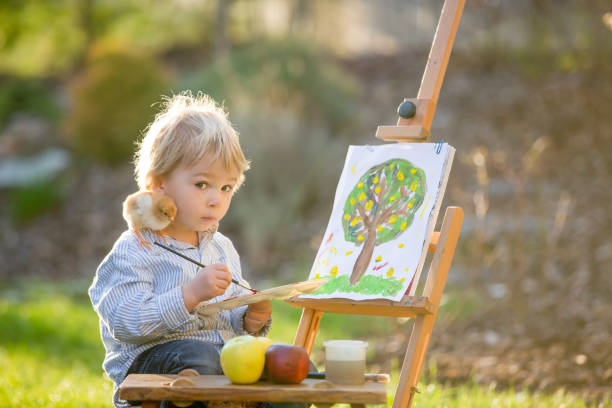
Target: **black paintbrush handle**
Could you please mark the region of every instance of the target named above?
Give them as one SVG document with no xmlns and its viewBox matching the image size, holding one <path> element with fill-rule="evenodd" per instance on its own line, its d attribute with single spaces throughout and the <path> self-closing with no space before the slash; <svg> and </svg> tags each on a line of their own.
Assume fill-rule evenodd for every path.
<svg viewBox="0 0 612 408">
<path fill-rule="evenodd" d="M 390 381 L 390 376 L 387 374 L 366 373 L 364 376 L 366 381 L 375 382 L 381 382 L 385 383 Z M 325 379 L 325 372 L 310 372 L 307 374 L 307 378 L 320 379 Z"/>
<path fill-rule="evenodd" d="M 320 379 L 325 379 L 325 372 L 308 372 L 307 377 L 307 378 Z"/>
<path fill-rule="evenodd" d="M 175 254 L 176 255 L 181 257 L 203 268 L 207 267 L 203 264 L 176 251 L 171 248 L 156 241 L 155 240 L 154 244 L 167 250 Z M 257 293 L 257 291 L 253 289 L 241 284 L 240 282 L 233 278 L 232 277 L 232 282 L 237 285 L 246 289 L 254 293 Z"/>
</svg>

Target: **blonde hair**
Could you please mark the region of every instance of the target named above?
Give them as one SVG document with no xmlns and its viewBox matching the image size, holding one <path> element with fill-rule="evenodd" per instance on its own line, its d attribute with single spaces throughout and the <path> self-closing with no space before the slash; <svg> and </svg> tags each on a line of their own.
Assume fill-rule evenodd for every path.
<svg viewBox="0 0 612 408">
<path fill-rule="evenodd" d="M 225 168 L 230 171 L 237 171 L 239 175 L 235 190 L 241 185 L 244 179 L 244 172 L 249 169 L 249 163 L 246 159 L 240 146 L 238 133 L 228 120 L 226 111 L 207 95 L 200 93 L 195 97 L 188 91 L 163 99 L 162 110 L 149 126 L 143 139 L 139 144 L 134 160 L 136 180 L 141 191 L 150 190 L 154 180 L 169 174 L 180 164 L 191 166 L 206 156 L 212 163 L 220 157 Z"/>
</svg>

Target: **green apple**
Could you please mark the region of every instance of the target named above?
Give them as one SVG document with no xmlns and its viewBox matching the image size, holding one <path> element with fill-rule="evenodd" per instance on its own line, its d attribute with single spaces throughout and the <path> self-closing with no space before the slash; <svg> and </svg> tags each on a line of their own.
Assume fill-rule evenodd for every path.
<svg viewBox="0 0 612 408">
<path fill-rule="evenodd" d="M 256 337 L 249 335 L 245 335 L 232 338 L 226 342 L 222 349 L 220 356 L 220 362 L 223 372 L 233 384 L 249 384 L 257 382 L 261 376 L 265 363 L 265 349 L 262 343 Z"/>
</svg>

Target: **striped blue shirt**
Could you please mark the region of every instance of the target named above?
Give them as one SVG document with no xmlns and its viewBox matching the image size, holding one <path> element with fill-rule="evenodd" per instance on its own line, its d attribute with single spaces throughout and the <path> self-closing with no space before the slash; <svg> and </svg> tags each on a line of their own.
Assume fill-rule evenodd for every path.
<svg viewBox="0 0 612 408">
<path fill-rule="evenodd" d="M 93 306 L 100 319 L 100 334 L 106 350 L 103 368 L 114 383 L 116 407 L 125 406 L 125 401 L 118 400 L 117 390 L 132 363 L 138 355 L 155 345 L 181 339 L 196 339 L 215 344 L 220 350 L 227 339 L 239 335 L 247 334 L 243 327 L 243 322 L 246 306 L 225 310 L 205 319 L 194 313 L 189 313 L 184 304 L 181 287 L 191 281 L 202 268 L 154 244 L 151 251 L 139 247 L 135 234 L 129 230 L 123 233 L 115 243 L 112 249 L 99 266 L 89 292 Z M 231 241 L 221 233 L 213 231 L 200 233 L 198 247 L 166 237 L 168 246 L 205 265 L 220 263 L 226 264 L 236 280 L 249 286 L 242 277 L 239 257 Z M 231 283 L 224 294 L 209 301 L 213 302 L 248 293 L 246 289 Z M 142 235 L 148 241 L 154 242 L 155 236 L 149 231 L 143 230 Z M 270 327 L 270 321 L 256 335 L 266 335 Z"/>
</svg>

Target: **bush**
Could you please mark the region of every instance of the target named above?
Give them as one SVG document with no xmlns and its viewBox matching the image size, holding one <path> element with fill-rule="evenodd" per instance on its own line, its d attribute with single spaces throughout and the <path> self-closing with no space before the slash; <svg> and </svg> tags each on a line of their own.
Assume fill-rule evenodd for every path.
<svg viewBox="0 0 612 408">
<path fill-rule="evenodd" d="M 124 162 L 132 157 L 134 150 L 134 143 L 139 138 L 140 133 L 153 118 L 155 111 L 152 106 L 168 90 L 169 78 L 153 59 L 122 50 L 112 50 L 94 56 L 90 58 L 83 72 L 70 86 L 70 93 L 72 101 L 72 108 L 67 121 L 66 137 L 68 143 L 75 152 L 86 157 L 90 157 L 104 163 L 115 164 Z"/>
<path fill-rule="evenodd" d="M 53 98 L 51 93 L 40 80 L 11 78 L 0 82 L 0 128 L 3 127 L 13 114 L 20 112 L 27 112 L 35 114 L 56 123 L 60 115 L 60 111 Z"/>
<path fill-rule="evenodd" d="M 235 107 L 246 100 L 248 104 L 273 108 L 289 108 L 309 122 L 315 119 L 321 120 L 328 126 L 337 129 L 350 123 L 356 110 L 355 102 L 359 88 L 356 81 L 341 70 L 335 62 L 310 45 L 296 40 L 282 41 L 257 42 L 245 48 L 234 51 L 219 59 L 202 70 L 187 75 L 180 87 L 194 92 L 203 91 L 218 100 L 226 100 L 231 108 Z"/>
<path fill-rule="evenodd" d="M 8 194 L 8 199 L 11 217 L 16 222 L 20 224 L 26 223 L 34 219 L 40 215 L 57 207 L 63 202 L 66 197 L 67 193 L 65 184 L 59 181 L 53 181 L 45 180 L 12 190 Z"/>
</svg>

